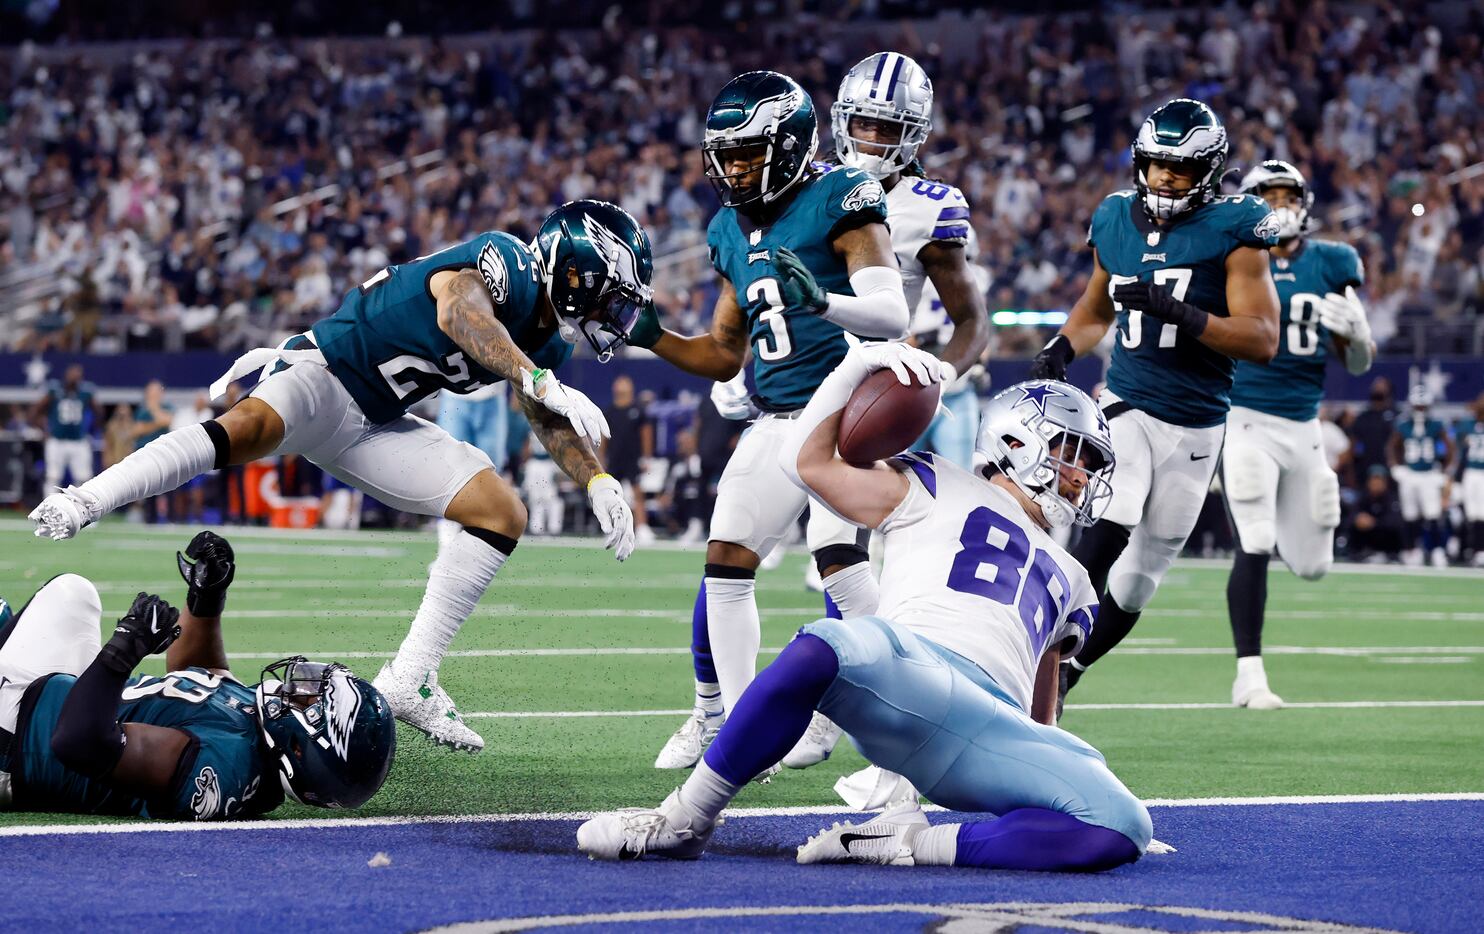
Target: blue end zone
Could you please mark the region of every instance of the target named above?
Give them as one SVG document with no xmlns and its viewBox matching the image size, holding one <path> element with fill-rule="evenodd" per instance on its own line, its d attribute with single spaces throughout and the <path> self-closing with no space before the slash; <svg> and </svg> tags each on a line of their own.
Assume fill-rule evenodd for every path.
<svg viewBox="0 0 1484 934">
<path fill-rule="evenodd" d="M 1054 919 L 1122 925 L 1121 930 L 1198 931 L 1319 930 L 1283 919 L 1304 919 L 1399 931 L 1472 932 L 1480 930 L 1480 852 L 1484 850 L 1484 801 L 1153 808 L 1156 836 L 1180 850 L 1102 875 L 1078 876 L 945 869 L 792 865 L 793 847 L 836 816 L 732 818 L 717 833 L 712 851 L 698 863 L 593 863 L 574 852 L 574 821 L 495 822 L 12 837 L 0 841 L 0 857 L 11 894 L 5 926 L 15 930 L 156 929 L 170 922 L 206 923 L 225 930 L 269 930 L 297 920 L 316 931 L 418 930 L 450 923 L 542 916 L 676 910 L 658 926 L 675 930 L 725 926 L 729 930 L 922 930 L 936 920 L 965 916 L 993 929 L 1068 930 Z M 390 854 L 391 866 L 370 869 L 366 864 L 378 850 Z M 600 918 L 601 926 L 632 930 L 615 918 Z M 806 906 L 802 912 L 778 912 L 776 906 Z"/>
</svg>

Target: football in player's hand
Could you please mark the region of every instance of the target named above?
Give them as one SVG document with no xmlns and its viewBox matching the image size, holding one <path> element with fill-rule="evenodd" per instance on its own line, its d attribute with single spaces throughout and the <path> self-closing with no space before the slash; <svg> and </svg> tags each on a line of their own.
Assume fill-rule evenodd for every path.
<svg viewBox="0 0 1484 934">
<path fill-rule="evenodd" d="M 838 449 L 842 458 L 852 464 L 864 466 L 900 453 L 910 447 L 927 429 L 936 414 L 941 394 L 941 383 L 923 386 L 914 380 L 911 385 L 903 385 L 891 369 L 883 369 L 871 374 L 853 392 L 844 410 L 839 434 Z"/>
</svg>

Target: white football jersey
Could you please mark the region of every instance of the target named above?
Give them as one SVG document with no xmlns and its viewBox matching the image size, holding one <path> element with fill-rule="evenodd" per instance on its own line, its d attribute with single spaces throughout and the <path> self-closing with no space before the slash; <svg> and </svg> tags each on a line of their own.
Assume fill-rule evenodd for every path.
<svg viewBox="0 0 1484 934">
<path fill-rule="evenodd" d="M 922 452 L 894 458 L 894 466 L 906 472 L 910 492 L 881 526 L 885 550 L 878 615 L 971 660 L 989 674 L 1003 690 L 1029 712 L 1037 667 L 1045 648 L 1072 636 L 1077 651 L 1094 623 L 1098 601 L 1084 568 L 1032 521 L 1012 494 L 945 460 Z"/>
<path fill-rule="evenodd" d="M 969 205 L 958 189 L 946 183 L 905 175 L 887 194 L 888 225 L 894 250 L 901 268 L 905 296 L 909 310 L 918 307 L 925 279 L 925 269 L 919 257 L 921 250 L 931 242 L 967 244 L 970 236 Z"/>
</svg>

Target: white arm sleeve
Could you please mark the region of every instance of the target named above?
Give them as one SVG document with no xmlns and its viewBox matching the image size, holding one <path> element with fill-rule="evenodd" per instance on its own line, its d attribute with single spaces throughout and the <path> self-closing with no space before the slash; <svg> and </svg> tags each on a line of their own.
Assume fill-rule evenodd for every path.
<svg viewBox="0 0 1484 934">
<path fill-rule="evenodd" d="M 821 317 L 859 336 L 897 340 L 905 335 L 910 318 L 899 270 L 883 266 L 868 266 L 857 271 L 849 278 L 854 295 L 828 293 L 828 306 Z"/>
<path fill-rule="evenodd" d="M 1347 286 L 1345 295 L 1359 312 L 1358 323 L 1358 332 L 1353 339 L 1348 342 L 1346 347 L 1345 364 L 1347 371 L 1353 375 L 1362 375 L 1371 368 L 1374 356 L 1374 346 L 1366 312 L 1353 286 Z"/>
</svg>

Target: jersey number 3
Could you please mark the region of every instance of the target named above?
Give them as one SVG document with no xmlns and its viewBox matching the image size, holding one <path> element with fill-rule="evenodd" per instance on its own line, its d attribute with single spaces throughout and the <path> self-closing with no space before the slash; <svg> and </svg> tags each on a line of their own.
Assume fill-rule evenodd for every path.
<svg viewBox="0 0 1484 934">
<path fill-rule="evenodd" d="M 955 591 L 979 596 L 1016 608 L 1027 631 L 1034 654 L 1038 656 L 1058 621 L 1060 604 L 1065 602 L 1070 592 L 1070 584 L 1066 576 L 1047 552 L 1041 549 L 1031 549 L 1028 536 L 1019 525 L 982 505 L 969 513 L 960 537 L 960 548 L 950 568 L 946 586 Z M 993 568 L 993 578 L 980 577 L 980 572 L 987 564 Z M 1053 591 L 1053 580 L 1059 588 L 1059 594 Z"/>
<path fill-rule="evenodd" d="M 755 340 L 755 352 L 759 360 L 773 362 L 787 358 L 792 352 L 792 341 L 777 280 L 770 277 L 756 279 L 748 285 L 745 296 L 749 304 L 761 301 L 766 306 L 758 315 L 759 321 L 767 324 L 771 333 Z"/>
</svg>

